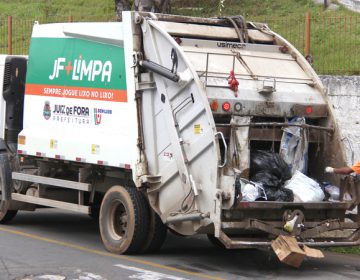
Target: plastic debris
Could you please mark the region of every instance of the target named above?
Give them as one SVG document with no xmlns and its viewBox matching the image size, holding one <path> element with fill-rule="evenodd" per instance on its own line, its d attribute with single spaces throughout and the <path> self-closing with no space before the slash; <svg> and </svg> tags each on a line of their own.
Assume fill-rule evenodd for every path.
<svg viewBox="0 0 360 280">
<path fill-rule="evenodd" d="M 329 201 L 339 201 L 340 197 L 340 191 L 339 187 L 335 186 L 332 185 L 328 183 L 324 183 L 323 185 L 326 193 L 329 194 Z"/>
<path fill-rule="evenodd" d="M 308 151 L 308 136 L 307 132 L 304 128 L 297 126 L 291 126 L 283 128 L 284 133 L 283 133 L 280 145 L 280 150 L 279 154 L 289 166 L 293 175 L 297 170 L 298 170 L 307 175 Z M 288 122 L 292 124 L 297 124 L 301 125 L 306 123 L 304 117 L 295 117 Z"/>
<path fill-rule="evenodd" d="M 287 221 L 283 227 L 284 230 L 290 233 L 293 231 L 296 221 L 297 220 L 299 216 L 297 215 L 295 215 L 293 219 L 289 221 Z"/>
<path fill-rule="evenodd" d="M 318 183 L 312 179 L 308 177 L 299 171 L 296 171 L 293 177 L 285 184 L 285 188 L 292 190 L 294 194 L 294 202 L 315 202 L 324 201 L 325 195 L 322 189 Z"/>
<path fill-rule="evenodd" d="M 254 201 L 260 196 L 259 193 L 258 188 L 251 184 L 245 184 L 241 187 L 242 199 L 244 201 Z"/>
<path fill-rule="evenodd" d="M 241 187 L 242 201 L 246 201 L 250 202 L 258 200 L 258 199 L 267 200 L 267 197 L 263 187 L 259 184 L 243 179 L 240 180 L 241 184 Z"/>
</svg>

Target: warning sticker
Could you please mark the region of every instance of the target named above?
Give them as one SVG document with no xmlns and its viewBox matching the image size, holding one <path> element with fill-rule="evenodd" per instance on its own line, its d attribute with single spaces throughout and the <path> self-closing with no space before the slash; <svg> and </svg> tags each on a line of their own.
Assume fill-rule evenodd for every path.
<svg viewBox="0 0 360 280">
<path fill-rule="evenodd" d="M 57 149 L 58 145 L 58 141 L 54 139 L 50 139 L 50 149 Z"/>
<path fill-rule="evenodd" d="M 169 152 L 164 152 L 163 155 L 164 160 L 167 161 L 172 161 L 173 159 L 173 153 Z"/>
<path fill-rule="evenodd" d="M 91 153 L 94 154 L 99 154 L 100 152 L 100 146 L 95 144 L 92 144 L 91 149 Z"/>
<path fill-rule="evenodd" d="M 203 133 L 203 129 L 200 124 L 195 124 L 194 127 L 194 133 L 197 134 L 202 134 Z"/>
</svg>

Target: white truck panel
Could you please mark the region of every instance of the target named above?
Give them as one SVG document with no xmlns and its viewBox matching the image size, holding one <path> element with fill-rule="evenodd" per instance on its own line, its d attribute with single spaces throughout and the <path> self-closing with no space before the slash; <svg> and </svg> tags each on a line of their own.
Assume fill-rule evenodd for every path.
<svg viewBox="0 0 360 280">
<path fill-rule="evenodd" d="M 5 135 L 5 107 L 6 104 L 2 94 L 0 96 L 0 139 L 4 139 Z M 6 55 L 0 55 L 0 86 L 1 90 L 3 88 L 4 76 L 4 72 Z"/>
<path fill-rule="evenodd" d="M 123 41 L 123 23 L 119 22 L 108 22 L 104 23 L 100 22 L 92 23 L 83 23 L 61 23 L 41 24 L 37 23 L 33 26 L 32 37 L 55 38 L 64 38 L 75 35 L 97 40 L 101 39 L 116 40 L 120 43 L 124 42 Z"/>
<path fill-rule="evenodd" d="M 119 167 L 131 168 L 135 165 L 137 157 L 137 122 L 134 89 L 134 76 L 132 72 L 132 40 L 127 40 L 124 51 L 123 38 L 132 34 L 123 34 L 123 23 L 65 23 L 63 24 L 35 25 L 31 44 L 37 44 L 37 40 L 47 43 L 59 42 L 70 47 L 52 57 L 49 53 L 47 64 L 40 69 L 50 69 L 27 79 L 27 88 L 25 96 L 24 121 L 24 128 L 20 135 L 25 137 L 25 144 L 20 142 L 18 148 L 19 152 L 29 155 L 53 158 Z M 36 64 L 37 52 L 30 59 L 29 68 L 38 69 Z M 76 62 L 90 68 L 83 69 L 76 66 Z M 100 72 L 99 65 L 103 65 L 104 72 Z M 57 83 L 56 78 L 63 79 Z M 125 88 L 121 89 L 120 82 Z M 66 67 L 70 65 L 70 72 Z M 132 33 L 130 28 L 127 32 Z"/>
</svg>

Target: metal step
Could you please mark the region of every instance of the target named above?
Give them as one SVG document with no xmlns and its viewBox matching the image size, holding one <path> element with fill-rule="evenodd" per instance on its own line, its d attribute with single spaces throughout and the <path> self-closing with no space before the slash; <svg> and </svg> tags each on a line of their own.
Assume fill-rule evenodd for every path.
<svg viewBox="0 0 360 280">
<path fill-rule="evenodd" d="M 42 198 L 31 196 L 15 193 L 12 193 L 11 196 L 12 200 L 39 205 L 63 209 L 72 211 L 86 214 L 90 214 L 91 210 L 89 206 L 80 205 L 71 203 L 54 200 Z"/>
<path fill-rule="evenodd" d="M 55 186 L 64 188 L 73 189 L 81 191 L 91 191 L 91 188 L 92 190 L 91 184 L 84 183 L 71 181 L 67 180 L 57 179 L 46 177 L 41 176 L 22 173 L 16 172 L 12 172 L 12 179 L 15 180 L 23 181 L 42 184 L 47 185 Z"/>
</svg>

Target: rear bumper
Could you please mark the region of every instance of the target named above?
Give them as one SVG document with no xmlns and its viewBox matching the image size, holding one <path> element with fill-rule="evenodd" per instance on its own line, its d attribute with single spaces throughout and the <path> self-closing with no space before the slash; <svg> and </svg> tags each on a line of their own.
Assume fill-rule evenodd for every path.
<svg viewBox="0 0 360 280">
<path fill-rule="evenodd" d="M 312 203 L 305 203 L 285 202 L 269 201 L 247 202 L 243 201 L 238 203 L 233 209 L 235 210 L 238 209 L 255 209 L 259 210 L 264 209 L 264 210 L 279 209 L 318 209 L 322 210 L 327 209 L 338 209 L 349 210 L 352 208 L 353 202 L 349 201 L 350 202 L 330 202 L 328 201 Z"/>
<path fill-rule="evenodd" d="M 276 239 L 278 235 L 295 236 L 299 243 L 313 247 L 325 247 L 356 246 L 360 245 L 360 217 L 356 208 L 356 213 L 347 214 L 347 210 L 355 208 L 353 202 L 330 202 L 308 203 L 268 202 L 240 202 L 230 210 L 224 210 L 221 225 L 221 230 L 218 238 L 228 249 L 245 248 L 253 248 L 270 247 L 272 240 Z M 292 219 L 296 214 L 297 219 L 292 231 L 288 232 L 283 229 L 287 219 L 288 220 Z"/>
<path fill-rule="evenodd" d="M 267 241 L 253 241 L 241 240 L 241 238 L 234 239 L 229 237 L 223 232 L 221 232 L 219 238 L 219 239 L 224 245 L 227 249 L 234 249 L 257 248 L 270 248 L 272 242 L 271 240 Z M 360 240 L 359 235 L 357 232 L 357 239 L 354 241 L 332 241 L 334 240 L 326 241 L 300 241 L 297 243 L 301 246 L 302 245 L 306 245 L 310 247 L 320 247 L 324 248 L 329 247 L 343 247 L 360 246 Z"/>
</svg>

